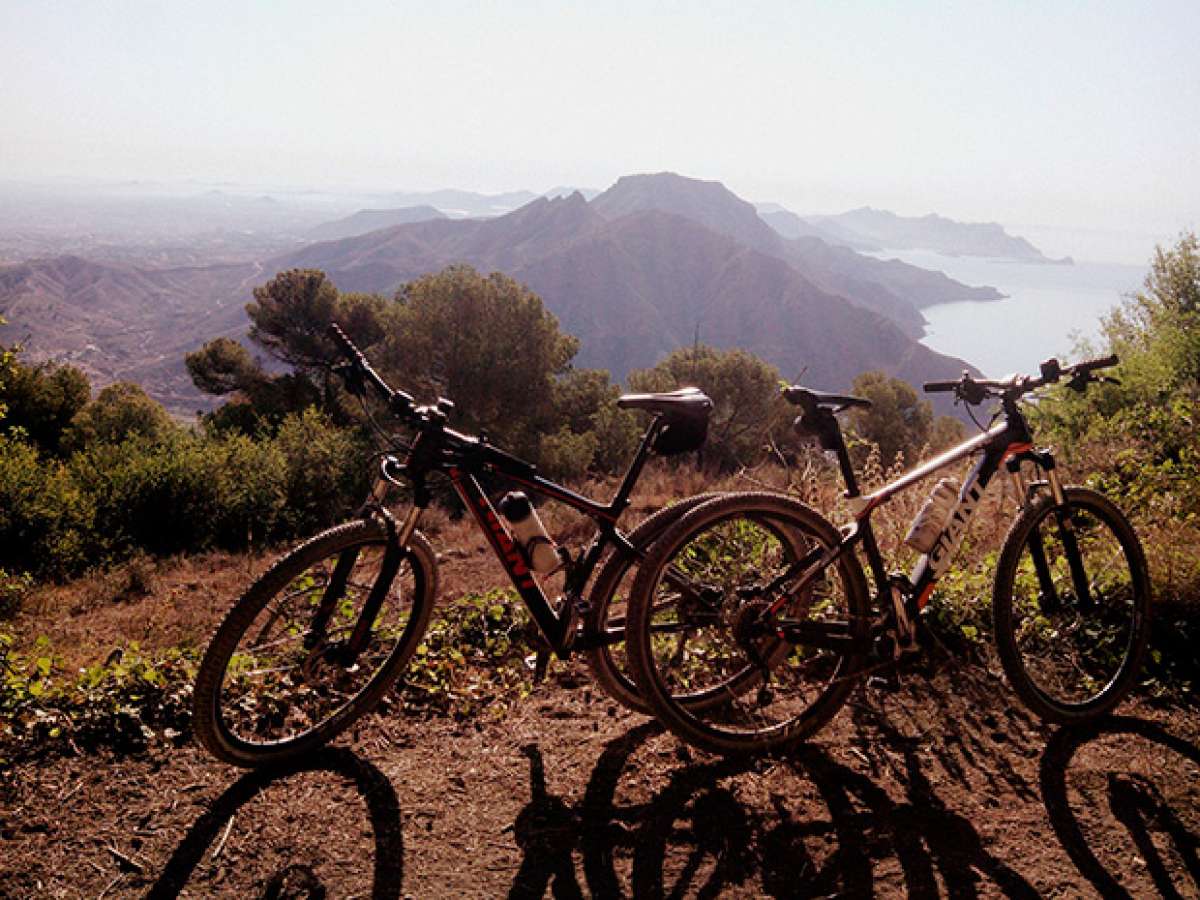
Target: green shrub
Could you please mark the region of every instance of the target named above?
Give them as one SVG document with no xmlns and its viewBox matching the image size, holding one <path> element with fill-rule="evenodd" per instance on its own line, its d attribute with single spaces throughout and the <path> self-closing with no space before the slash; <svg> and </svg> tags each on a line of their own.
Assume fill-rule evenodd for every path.
<svg viewBox="0 0 1200 900">
<path fill-rule="evenodd" d="M 51 750 L 70 748 L 75 751 L 107 747 L 127 752 L 143 749 L 153 742 L 184 740 L 190 731 L 190 696 L 196 670 L 194 657 L 180 650 L 170 650 L 153 657 L 144 654 L 136 642 L 114 651 L 107 660 L 73 673 L 65 673 L 47 638 L 39 637 L 28 653 L 16 652 L 12 637 L 0 631 L 0 764 Z"/>
<path fill-rule="evenodd" d="M 56 578 L 82 570 L 92 558 L 95 511 L 90 497 L 75 481 L 70 470 L 57 460 L 42 458 L 36 449 L 18 436 L 0 435 L 0 566 L 11 571 L 27 571 L 39 578 Z"/>
<path fill-rule="evenodd" d="M 274 451 L 281 455 L 284 474 L 284 504 L 279 515 L 282 533 L 290 535 L 307 534 L 345 517 L 365 496 L 368 484 L 366 460 L 369 448 L 352 433 L 335 427 L 316 410 L 311 408 L 302 413 L 290 415 L 284 419 L 272 443 Z"/>
<path fill-rule="evenodd" d="M 467 595 L 445 606 L 429 627 L 404 676 L 402 696 L 407 709 L 464 717 L 490 706 L 498 710 L 504 708 L 503 700 L 525 695 L 531 688 L 530 674 L 523 661 L 532 648 L 528 641 L 532 625 L 525 611 L 512 590 L 494 590 L 481 595 Z"/>
<path fill-rule="evenodd" d="M 0 567 L 0 620 L 14 617 L 19 612 L 23 601 L 32 586 L 33 580 L 28 572 L 10 573 Z"/>
</svg>

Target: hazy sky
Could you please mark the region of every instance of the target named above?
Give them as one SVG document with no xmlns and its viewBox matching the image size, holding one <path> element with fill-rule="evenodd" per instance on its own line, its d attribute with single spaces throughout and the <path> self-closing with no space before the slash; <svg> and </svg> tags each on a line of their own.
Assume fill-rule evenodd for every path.
<svg viewBox="0 0 1200 900">
<path fill-rule="evenodd" d="M 0 0 L 0 178 L 76 177 L 222 180 L 418 189 L 452 186 L 489 191 L 571 184 L 604 188 L 622 173 L 668 170 L 721 181 L 749 200 L 777 200 L 800 212 L 832 212 L 867 204 L 916 215 L 933 210 L 962 219 L 1172 231 L 1198 224 L 1200 196 L 1200 2 L 1013 2 L 543 3 L 259 2 L 67 2 Z"/>
</svg>

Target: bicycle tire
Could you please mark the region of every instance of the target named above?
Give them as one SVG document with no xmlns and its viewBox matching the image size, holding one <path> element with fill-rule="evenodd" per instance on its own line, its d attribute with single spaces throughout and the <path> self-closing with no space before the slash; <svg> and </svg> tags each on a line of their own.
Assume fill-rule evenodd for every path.
<svg viewBox="0 0 1200 900">
<path fill-rule="evenodd" d="M 584 635 L 605 635 L 611 630 L 624 631 L 627 609 L 628 589 L 621 595 L 618 591 L 656 540 L 682 516 L 700 504 L 719 497 L 720 493 L 712 492 L 692 496 L 659 510 L 644 520 L 626 537 L 634 549 L 633 553 L 612 550 L 601 568 L 588 595 L 589 608 L 584 620 Z M 631 710 L 648 715 L 652 714 L 649 706 L 640 696 L 635 679 L 630 671 L 623 641 L 591 648 L 586 652 L 585 657 L 594 677 L 606 693 Z"/>
<path fill-rule="evenodd" d="M 384 524 L 374 519 L 343 523 L 314 536 L 278 560 L 248 588 L 222 620 L 201 662 L 194 689 L 192 726 L 201 745 L 220 760 L 247 768 L 276 763 L 306 753 L 330 741 L 378 704 L 399 677 L 428 625 L 437 589 L 437 560 L 425 537 L 414 532 L 371 628 L 369 642 L 350 667 L 340 664 L 330 652 L 337 642 L 327 641 L 306 649 L 301 623 L 311 624 L 317 596 L 337 575 L 318 575 L 335 560 L 348 560 L 344 584 L 328 627 L 330 633 L 348 634 L 370 587 L 358 580 L 371 574 L 371 560 L 384 554 L 390 538 Z M 284 726 L 289 718 L 303 717 L 296 733 L 282 738 L 274 735 L 282 714 Z M 250 646 L 234 656 L 256 622 L 262 622 Z M 310 712 L 300 704 L 313 705 L 329 697 L 329 712 Z M 405 596 L 397 589 L 402 581 L 412 584 Z"/>
<path fill-rule="evenodd" d="M 749 492 L 726 495 L 697 506 L 675 523 L 652 547 L 633 585 L 626 641 L 640 692 L 661 722 L 682 740 L 713 753 L 734 754 L 780 750 L 813 734 L 831 720 L 850 695 L 863 656 L 853 648 L 865 644 L 870 607 L 866 578 L 856 555 L 845 553 L 802 593 L 789 598 L 787 609 L 794 621 L 843 631 L 847 639 L 841 649 L 822 649 L 773 637 L 739 638 L 737 633 L 759 616 L 772 598 L 763 596 L 764 579 L 774 580 L 791 566 L 794 549 L 783 545 L 803 538 L 805 546 L 829 549 L 841 542 L 839 531 L 815 510 L 792 498 L 773 493 Z M 698 587 L 709 605 L 697 614 L 698 604 L 676 589 L 682 580 Z M 694 650 L 688 653 L 689 630 L 703 633 Z M 711 668 L 711 684 L 689 681 L 704 678 Z M 668 655 L 672 633 L 681 637 Z M 682 595 L 672 602 L 672 590 Z"/>
<path fill-rule="evenodd" d="M 1058 724 L 1080 724 L 1109 713 L 1133 687 L 1149 640 L 1151 586 L 1143 549 L 1132 526 L 1118 507 L 1103 495 L 1083 487 L 1066 487 L 1062 506 L 1046 494 L 1025 508 L 1011 526 L 1001 550 L 994 583 L 992 605 L 997 650 L 1009 683 L 1022 702 L 1041 719 Z M 1064 512 L 1070 519 L 1073 538 L 1079 549 L 1077 575 L 1061 538 Z M 1038 575 L 1034 544 L 1040 545 L 1050 585 Z M 1057 531 L 1038 527 L 1056 519 Z M 1085 574 L 1087 586 L 1082 592 L 1076 584 Z M 1055 544 L 1046 543 L 1058 533 Z"/>
</svg>

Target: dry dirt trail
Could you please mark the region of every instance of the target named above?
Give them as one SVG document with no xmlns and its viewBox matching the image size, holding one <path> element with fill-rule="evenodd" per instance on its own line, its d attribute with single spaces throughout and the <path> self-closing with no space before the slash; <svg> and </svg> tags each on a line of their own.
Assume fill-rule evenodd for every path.
<svg viewBox="0 0 1200 900">
<path fill-rule="evenodd" d="M 595 693 L 583 674 L 567 667 L 507 712 L 468 723 L 374 718 L 338 746 L 285 771 L 247 774 L 213 762 L 191 745 L 130 758 L 80 757 L 24 764 L 2 775 L 0 894 L 6 897 L 465 897 L 1052 896 L 1200 897 L 1200 714 L 1194 709 L 1164 709 L 1137 702 L 1100 727 L 1076 733 L 1047 729 L 1009 706 L 1005 687 L 974 668 L 908 675 L 898 692 L 864 687 L 819 740 L 784 759 L 729 761 L 701 756 Z"/>
</svg>

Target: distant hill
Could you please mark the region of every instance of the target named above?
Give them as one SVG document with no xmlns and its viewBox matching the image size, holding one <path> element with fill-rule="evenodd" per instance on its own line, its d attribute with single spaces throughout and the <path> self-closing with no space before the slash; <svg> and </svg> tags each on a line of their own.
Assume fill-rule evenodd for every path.
<svg viewBox="0 0 1200 900">
<path fill-rule="evenodd" d="M 1037 262 L 1070 262 L 1069 258 L 1057 261 L 1049 259 L 1024 238 L 1008 235 L 998 223 L 968 223 L 958 222 L 932 213 L 922 217 L 903 217 L 889 211 L 864 207 L 838 215 L 809 217 L 808 221 L 818 227 L 846 240 L 868 241 L 888 249 L 925 249 L 948 255 L 991 257 Z"/>
<path fill-rule="evenodd" d="M 381 210 L 368 209 L 359 211 L 348 217 L 321 224 L 310 230 L 306 235 L 315 240 L 331 240 L 360 235 L 373 231 L 398 225 L 430 220 L 446 218 L 444 214 L 432 206 L 420 206 Z"/>
<path fill-rule="evenodd" d="M 508 192 L 491 195 L 456 189 L 445 189 L 429 192 L 394 192 L 381 197 L 389 207 L 431 206 L 451 218 L 495 217 L 512 211 L 538 198 L 539 194 L 526 190 Z"/>
<path fill-rule="evenodd" d="M 758 210 L 719 183 L 695 180 L 669 172 L 650 175 L 626 176 L 592 201 L 592 207 L 609 219 L 636 210 L 654 209 L 681 215 L 769 255 L 782 258 L 824 290 L 842 296 L 893 319 L 909 336 L 918 337 L 924 333 L 925 320 L 918 309 L 939 303 L 968 300 L 985 301 L 999 299 L 1002 295 L 992 287 L 971 287 L 934 272 L 899 263 L 896 267 L 809 236 L 787 241 L 763 220 Z"/>
<path fill-rule="evenodd" d="M 174 413 L 187 414 L 212 402 L 195 391 L 183 365 L 183 356 L 207 340 L 224 335 L 240 337 L 248 328 L 244 307 L 252 286 L 263 278 L 263 267 L 253 264 L 153 269 L 98 263 L 70 255 L 0 268 L 0 314 L 10 323 L 0 328 L 0 344 L 26 343 L 29 359 L 68 362 L 86 371 L 97 389 L 118 380 L 136 381 Z"/>
<path fill-rule="evenodd" d="M 633 368 L 649 366 L 667 352 L 691 341 L 698 327 L 702 340 L 723 347 L 741 346 L 763 356 L 791 377 L 803 372 L 807 383 L 831 389 L 846 388 L 857 372 L 878 367 L 915 381 L 958 376 L 965 363 L 927 350 L 885 317 L 821 288 L 780 256 L 760 250 L 677 213 L 638 208 L 627 195 L 600 195 L 590 204 L 575 194 L 554 200 L 538 199 L 510 215 L 490 220 L 424 222 L 299 249 L 271 261 L 269 268 L 308 266 L 324 269 L 342 289 L 387 292 L 411 278 L 454 262 L 466 262 L 482 270 L 502 269 L 530 286 L 582 345 L 577 364 L 607 368 L 620 380 Z M 720 209 L 720 192 L 706 186 L 691 211 L 713 217 Z M 832 264 L 823 276 L 841 277 Z M 876 260 L 862 284 L 870 286 Z"/>
<path fill-rule="evenodd" d="M 845 246 L 857 250 L 874 251 L 881 248 L 867 241 L 823 228 L 818 225 L 775 203 L 760 203 L 755 205 L 759 216 L 781 236 L 788 239 L 807 237 L 816 237 L 834 246 Z"/>
<path fill-rule="evenodd" d="M 585 199 L 590 201 L 601 192 L 597 189 L 568 186 L 557 186 L 544 192 L 542 196 L 551 199 L 568 196 L 574 193 L 580 193 Z"/>
<path fill-rule="evenodd" d="M 247 323 L 243 307 L 255 286 L 288 267 L 323 268 L 341 289 L 390 293 L 406 281 L 456 262 L 507 272 L 539 293 L 563 327 L 581 339 L 580 365 L 607 368 L 620 380 L 632 369 L 653 365 L 664 353 L 691 342 L 698 328 L 701 339 L 716 346 L 747 348 L 818 388 L 845 389 L 863 369 L 881 368 L 912 381 L 957 377 L 965 363 L 930 351 L 915 340 L 922 322 L 918 308 L 932 298 L 979 299 L 990 293 L 896 261 L 882 262 L 812 237 L 784 240 L 760 219 L 755 209 L 719 184 L 666 175 L 626 177 L 589 202 L 578 192 L 554 198 L 537 197 L 509 214 L 487 218 L 431 219 L 307 245 L 253 264 L 155 269 L 99 264 L 75 257 L 58 257 L 0 269 L 0 311 L 12 324 L 0 333 L 0 342 L 26 339 L 35 356 L 67 359 L 87 369 L 99 386 L 122 377 L 136 380 L 176 412 L 192 411 L 203 402 L 188 383 L 182 356 L 216 335 L 244 335 Z"/>
</svg>

